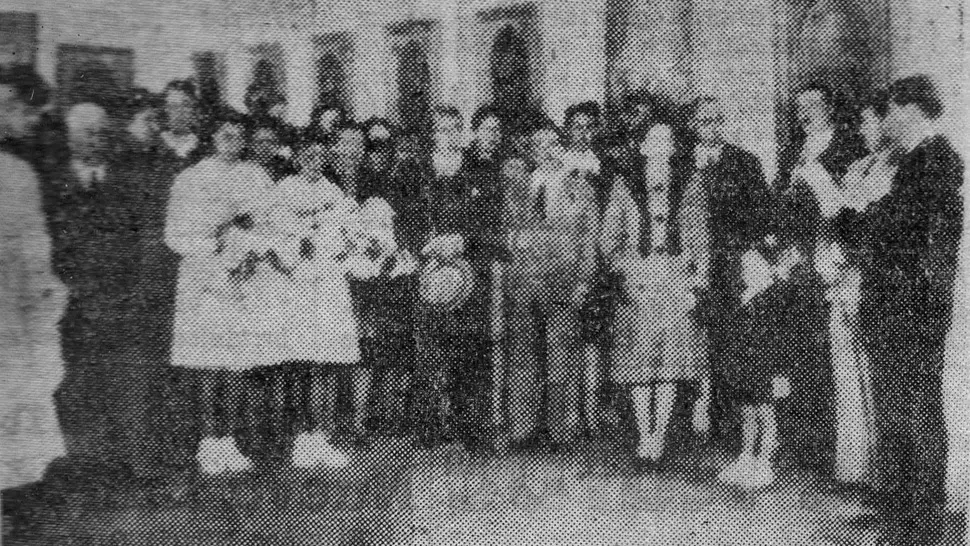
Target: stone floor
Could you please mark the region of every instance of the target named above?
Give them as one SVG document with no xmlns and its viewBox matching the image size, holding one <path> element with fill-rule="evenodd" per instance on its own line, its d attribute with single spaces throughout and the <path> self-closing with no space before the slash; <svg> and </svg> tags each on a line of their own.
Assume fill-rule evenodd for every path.
<svg viewBox="0 0 970 546">
<path fill-rule="evenodd" d="M 847 502 L 827 493 L 811 475 L 793 470 L 782 471 L 776 485 L 756 494 L 747 494 L 717 484 L 713 477 L 727 459 L 722 453 L 703 449 L 673 459 L 661 474 L 637 471 L 625 449 L 606 441 L 570 453 L 471 455 L 457 449 L 414 450 L 408 441 L 385 439 L 357 452 L 350 468 L 337 471 L 300 472 L 278 468 L 231 478 L 191 478 L 158 488 L 92 489 L 63 497 L 59 507 L 43 507 L 30 514 L 16 530 L 5 528 L 4 544 L 31 545 L 341 545 L 609 545 L 846 545 L 872 544 L 872 533 L 843 524 Z M 965 522 L 953 521 L 948 544 L 962 544 Z M 14 499 L 5 491 L 4 503 Z"/>
</svg>

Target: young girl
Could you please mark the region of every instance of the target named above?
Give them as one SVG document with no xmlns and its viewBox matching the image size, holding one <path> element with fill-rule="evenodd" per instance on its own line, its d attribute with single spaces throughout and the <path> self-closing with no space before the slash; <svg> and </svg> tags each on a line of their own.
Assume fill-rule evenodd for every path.
<svg viewBox="0 0 970 546">
<path fill-rule="evenodd" d="M 787 350 L 776 335 L 779 311 L 784 306 L 786 294 L 783 288 L 774 286 L 788 280 L 792 270 L 802 259 L 794 249 L 778 252 L 773 236 L 768 236 L 761 248 L 748 251 L 742 258 L 742 279 L 744 286 L 740 306 L 730 320 L 737 328 L 730 359 L 732 392 L 741 405 L 742 419 L 742 450 L 738 458 L 719 473 L 718 480 L 751 489 L 769 486 L 775 478 L 771 460 L 779 446 L 775 401 L 788 396 L 791 386 L 782 373 Z"/>
<path fill-rule="evenodd" d="M 648 132 L 642 147 L 645 175 L 650 192 L 643 200 L 647 203 L 637 203 L 627 184 L 618 179 L 613 188 L 601 231 L 600 248 L 614 269 L 623 276 L 622 294 L 616 308 L 611 360 L 613 378 L 617 383 L 630 385 L 639 437 L 637 454 L 640 459 L 651 464 L 659 460 L 664 451 L 666 432 L 674 406 L 678 383 L 691 382 L 706 386 L 708 372 L 706 336 L 690 315 L 695 303 L 695 293 L 707 284 L 707 240 L 703 214 L 685 196 L 676 208 L 671 202 L 670 158 L 673 152 L 673 134 L 667 125 L 656 125 Z M 688 245 L 676 245 L 669 224 L 676 222 L 682 233 L 694 235 Z"/>
<path fill-rule="evenodd" d="M 272 182 L 260 167 L 240 160 L 245 147 L 244 120 L 236 114 L 224 114 L 214 135 L 215 154 L 181 173 L 175 181 L 167 214 L 165 243 L 180 256 L 172 360 L 174 366 L 202 370 L 202 436 L 196 458 L 203 472 L 212 474 L 246 470 L 251 466 L 251 461 L 238 450 L 233 433 L 244 396 L 242 372 L 262 364 L 262 337 L 253 334 L 252 313 L 246 308 L 240 287 L 251 261 L 248 251 L 241 254 L 226 244 L 229 232 L 243 231 L 250 226 L 257 213 L 257 207 Z"/>
<path fill-rule="evenodd" d="M 369 372 L 360 368 L 359 330 L 352 303 L 348 274 L 358 278 L 371 278 L 378 273 L 381 259 L 394 250 L 393 233 L 386 210 L 377 203 L 367 202 L 363 208 L 322 174 L 325 150 L 321 144 L 310 143 L 301 150 L 298 158 L 302 171 L 300 175 L 283 180 L 272 192 L 267 209 L 267 229 L 272 235 L 274 251 L 289 279 L 287 283 L 277 284 L 267 296 L 286 305 L 280 314 L 285 343 L 278 362 L 295 361 L 315 363 L 303 384 L 308 390 L 302 397 L 300 432 L 295 440 L 292 455 L 293 466 L 304 468 L 317 466 L 342 467 L 349 463 L 349 456 L 332 444 L 335 390 L 334 371 L 351 366 L 354 376 L 355 422 L 360 422 L 369 384 Z"/>
</svg>

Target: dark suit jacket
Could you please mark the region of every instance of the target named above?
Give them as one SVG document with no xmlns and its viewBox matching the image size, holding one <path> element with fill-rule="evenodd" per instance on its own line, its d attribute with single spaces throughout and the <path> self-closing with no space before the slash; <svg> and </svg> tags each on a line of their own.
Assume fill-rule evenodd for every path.
<svg viewBox="0 0 970 546">
<path fill-rule="evenodd" d="M 922 143 L 902 159 L 889 194 L 859 215 L 844 211 L 837 219 L 840 236 L 851 244 L 862 245 L 867 258 L 863 263 L 861 314 L 864 326 L 881 341 L 904 350 L 895 357 L 901 367 L 928 367 L 919 370 L 938 374 L 941 361 L 934 362 L 927 355 L 942 352 L 952 313 L 952 296 L 962 224 L 963 204 L 961 194 L 964 164 L 945 137 L 937 136 Z M 917 355 L 921 356 L 904 363 L 905 355 Z M 886 328 L 897 331 L 892 336 Z"/>
</svg>

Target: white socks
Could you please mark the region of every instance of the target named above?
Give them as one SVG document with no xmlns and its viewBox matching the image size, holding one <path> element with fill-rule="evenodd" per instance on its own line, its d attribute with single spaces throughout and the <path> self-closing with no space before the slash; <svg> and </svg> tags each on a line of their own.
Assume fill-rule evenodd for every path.
<svg viewBox="0 0 970 546">
<path fill-rule="evenodd" d="M 330 444 L 329 437 L 326 433 L 318 432 L 314 433 L 300 433 L 295 440 L 291 459 L 294 467 L 307 469 L 319 466 L 327 468 L 343 468 L 349 465 L 350 459 L 347 454 Z"/>
<path fill-rule="evenodd" d="M 241 472 L 250 469 L 252 465 L 251 461 L 240 452 L 232 436 L 224 437 L 204 437 L 200 443 L 196 458 L 202 471 L 207 474 L 218 474 L 226 472 Z"/>
<path fill-rule="evenodd" d="M 637 424 L 640 435 L 640 442 L 637 449 L 638 457 L 657 461 L 663 453 L 666 431 L 673 408 L 675 397 L 675 385 L 671 383 L 662 383 L 653 387 L 634 387 L 633 392 L 633 400 Z M 651 402 L 655 396 L 655 408 L 651 412 Z M 651 423 L 652 417 L 655 421 L 654 426 L 651 431 Z"/>
</svg>

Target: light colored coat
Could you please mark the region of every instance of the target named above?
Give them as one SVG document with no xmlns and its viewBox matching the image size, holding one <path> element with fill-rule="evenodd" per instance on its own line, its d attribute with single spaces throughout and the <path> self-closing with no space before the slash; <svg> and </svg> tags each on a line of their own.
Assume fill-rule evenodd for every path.
<svg viewBox="0 0 970 546">
<path fill-rule="evenodd" d="M 0 434 L 3 446 L 0 458 L 0 487 L 9 488 L 41 479 L 48 463 L 65 453 L 63 439 L 59 429 L 52 396 L 62 378 L 64 368 L 57 325 L 67 302 L 68 290 L 51 271 L 51 240 L 46 228 L 38 179 L 28 164 L 6 153 L 0 153 L 0 240 L 0 341 L 4 378 L 0 392 Z"/>
</svg>

